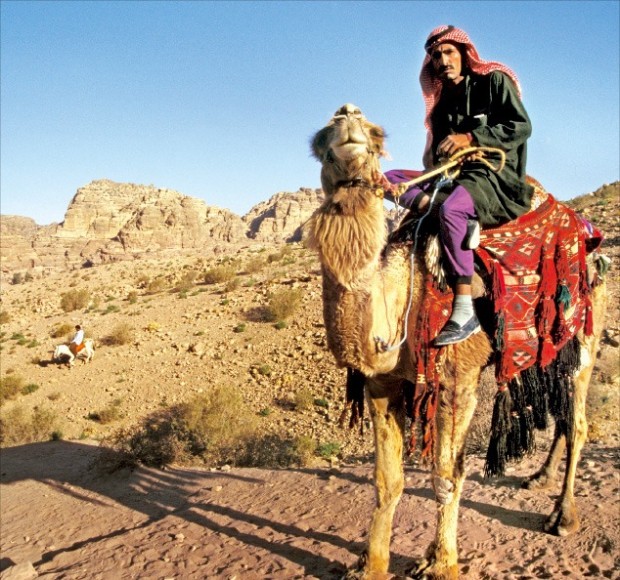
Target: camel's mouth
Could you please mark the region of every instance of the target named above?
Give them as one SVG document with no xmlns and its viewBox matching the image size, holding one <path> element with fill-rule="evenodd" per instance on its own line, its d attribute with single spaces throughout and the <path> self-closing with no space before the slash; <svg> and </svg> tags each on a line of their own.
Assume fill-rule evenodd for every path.
<svg viewBox="0 0 620 580">
<path fill-rule="evenodd" d="M 332 145 L 332 149 L 335 156 L 340 159 L 348 161 L 359 157 L 366 156 L 368 152 L 368 144 L 366 140 L 362 142 L 350 140 L 346 142 Z"/>
</svg>

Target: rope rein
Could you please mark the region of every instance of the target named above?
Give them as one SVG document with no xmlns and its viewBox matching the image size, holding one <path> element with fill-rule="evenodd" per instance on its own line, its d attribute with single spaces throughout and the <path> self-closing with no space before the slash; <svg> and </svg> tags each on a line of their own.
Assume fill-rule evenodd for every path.
<svg viewBox="0 0 620 580">
<path fill-rule="evenodd" d="M 490 147 L 475 146 L 462 149 L 453 155 L 445 162 L 436 168 L 409 181 L 399 184 L 398 193 L 394 197 L 399 197 L 408 189 L 412 186 L 426 181 L 440 174 L 445 178 L 454 179 L 460 174 L 460 167 L 464 161 L 476 161 L 482 163 L 495 173 L 501 172 L 505 165 L 506 155 L 504 151 L 498 148 Z M 491 154 L 499 155 L 500 159 L 498 165 L 494 165 L 486 157 Z M 449 174 L 449 170 L 457 166 L 457 169 Z"/>
<path fill-rule="evenodd" d="M 498 173 L 504 168 L 506 155 L 503 150 L 491 147 L 470 147 L 461 150 L 449 158 L 449 160 L 438 167 L 407 182 L 399 184 L 398 191 L 394 192 L 395 202 L 398 209 L 398 198 L 408 189 L 414 185 L 427 181 L 438 175 L 442 175 L 436 182 L 425 213 L 421 216 L 416 225 L 413 244 L 410 254 L 410 278 L 408 303 L 404 318 L 403 328 L 404 326 L 403 338 L 397 343 L 391 345 L 384 339 L 378 336 L 374 337 L 377 352 L 391 352 L 399 348 L 406 342 L 408 335 L 408 321 L 412 306 L 414 285 L 415 263 L 415 257 L 417 250 L 418 234 L 423 221 L 431 212 L 434 200 L 438 192 L 446 186 L 450 185 L 460 172 L 460 167 L 464 162 L 473 160 L 481 162 L 494 172 Z M 485 157 L 490 154 L 497 154 L 500 158 L 499 163 L 495 166 Z M 380 187 L 375 194 L 383 195 L 383 191 Z M 453 167 L 458 167 L 454 172 L 448 173 Z"/>
</svg>

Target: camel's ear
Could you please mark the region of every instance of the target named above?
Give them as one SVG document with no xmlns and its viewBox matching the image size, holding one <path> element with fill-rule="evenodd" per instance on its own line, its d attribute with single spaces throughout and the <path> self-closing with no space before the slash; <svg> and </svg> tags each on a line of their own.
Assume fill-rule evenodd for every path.
<svg viewBox="0 0 620 580">
<path fill-rule="evenodd" d="M 384 149 L 384 142 L 387 137 L 386 133 L 382 127 L 374 124 L 369 124 L 368 131 L 371 139 L 372 145 L 373 150 L 377 155 L 382 156 L 386 153 Z"/>
<path fill-rule="evenodd" d="M 318 160 L 322 162 L 326 153 L 327 153 L 329 146 L 329 139 L 330 127 L 325 127 L 317 132 L 311 141 L 311 151 L 314 157 Z"/>
</svg>

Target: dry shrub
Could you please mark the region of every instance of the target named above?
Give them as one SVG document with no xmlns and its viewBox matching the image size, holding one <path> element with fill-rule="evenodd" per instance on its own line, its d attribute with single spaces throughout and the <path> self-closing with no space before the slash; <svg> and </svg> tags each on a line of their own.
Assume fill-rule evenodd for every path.
<svg viewBox="0 0 620 580">
<path fill-rule="evenodd" d="M 4 324 L 9 323 L 11 319 L 10 315 L 6 310 L 2 310 L 1 312 L 0 310 L 0 324 Z"/>
<path fill-rule="evenodd" d="M 122 415 L 121 410 L 122 399 L 116 399 L 105 408 L 99 411 L 89 413 L 87 418 L 101 424 L 108 424 L 119 419 Z"/>
<path fill-rule="evenodd" d="M 302 294 L 300 289 L 290 288 L 273 293 L 270 297 L 265 313 L 267 321 L 275 322 L 285 320 L 291 317 L 297 310 L 301 302 Z"/>
<path fill-rule="evenodd" d="M 90 292 L 86 289 L 80 289 L 78 290 L 71 290 L 61 295 L 61 307 L 64 312 L 69 312 L 85 308 L 88 304 L 90 299 Z"/>
<path fill-rule="evenodd" d="M 181 293 L 187 292 L 195 286 L 196 280 L 198 276 L 197 272 L 193 271 L 187 271 L 181 278 L 175 287 L 174 290 Z"/>
<path fill-rule="evenodd" d="M 276 253 L 270 254 L 267 259 L 268 263 L 272 263 L 280 261 L 290 256 L 292 252 L 292 248 L 289 246 L 284 246 Z"/>
<path fill-rule="evenodd" d="M 236 275 L 236 268 L 234 264 L 222 264 L 209 269 L 204 273 L 204 282 L 207 284 L 216 284 L 231 281 Z"/>
<path fill-rule="evenodd" d="M 170 464 L 189 464 L 199 461 L 211 465 L 222 463 L 237 463 L 245 454 L 245 446 L 255 433 L 258 418 L 244 405 L 240 392 L 233 388 L 216 387 L 210 394 L 199 396 L 186 403 L 158 411 L 146 417 L 136 426 L 120 431 L 104 442 L 103 446 L 107 450 L 102 459 L 108 469 L 141 464 L 158 467 Z"/>
<path fill-rule="evenodd" d="M 251 274 L 256 274 L 262 270 L 263 270 L 266 264 L 265 260 L 261 257 L 254 257 L 247 262 L 244 269 L 246 273 Z"/>
<path fill-rule="evenodd" d="M 168 284 L 166 280 L 163 276 L 159 276 L 147 283 L 146 290 L 147 294 L 155 294 L 163 291 L 168 288 Z"/>
<path fill-rule="evenodd" d="M 24 380 L 21 376 L 13 374 L 8 374 L 0 378 L 0 406 L 2 406 L 6 401 L 15 399 L 24 387 Z"/>
<path fill-rule="evenodd" d="M 114 346 L 120 346 L 125 345 L 129 343 L 133 340 L 133 330 L 132 326 L 127 323 L 120 323 L 115 326 L 110 334 L 106 337 L 105 342 L 106 344 Z"/>
<path fill-rule="evenodd" d="M 53 411 L 42 408 L 35 408 L 30 416 L 22 407 L 18 406 L 4 413 L 0 417 L 0 444 L 4 447 L 12 446 L 35 442 L 47 441 L 53 438 L 56 429 L 57 417 Z"/>
<path fill-rule="evenodd" d="M 153 321 L 149 322 L 145 328 L 145 330 L 151 332 L 157 332 L 161 329 L 161 325 L 158 322 Z"/>
<path fill-rule="evenodd" d="M 313 407 L 314 402 L 314 398 L 310 389 L 306 388 L 302 388 L 295 394 L 293 402 L 296 410 L 302 411 L 303 410 L 307 410 Z"/>
<path fill-rule="evenodd" d="M 63 323 L 54 327 L 49 335 L 53 338 L 65 337 L 71 333 L 74 329 L 73 325 L 67 323 Z"/>
<path fill-rule="evenodd" d="M 244 453 L 239 459 L 238 464 L 245 467 L 279 468 L 295 466 L 306 467 L 311 465 L 315 456 L 317 446 L 315 441 L 310 436 L 301 436 L 297 438 L 284 437 L 274 434 L 267 434 L 255 439 L 250 440 L 245 448 Z"/>
</svg>

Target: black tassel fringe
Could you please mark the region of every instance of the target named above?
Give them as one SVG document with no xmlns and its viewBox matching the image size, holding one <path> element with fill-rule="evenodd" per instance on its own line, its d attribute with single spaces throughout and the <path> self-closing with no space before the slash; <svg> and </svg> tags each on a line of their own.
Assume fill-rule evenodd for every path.
<svg viewBox="0 0 620 580">
<path fill-rule="evenodd" d="M 553 417 L 561 434 L 571 437 L 574 414 L 574 390 L 573 377 L 580 365 L 580 347 L 578 339 L 574 336 L 558 353 L 555 359 L 543 369 L 536 365 L 527 369 L 506 385 L 502 386 L 496 395 L 492 419 L 491 434 L 484 471 L 486 477 L 504 475 L 507 462 L 519 459 L 535 450 L 535 429 L 546 429 L 548 413 Z"/>
</svg>

